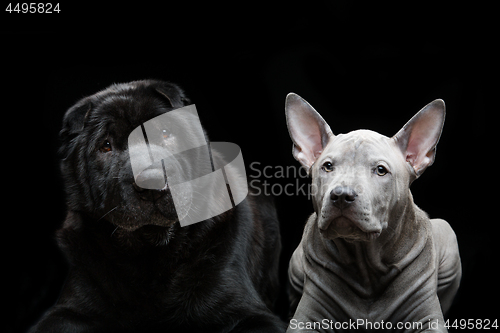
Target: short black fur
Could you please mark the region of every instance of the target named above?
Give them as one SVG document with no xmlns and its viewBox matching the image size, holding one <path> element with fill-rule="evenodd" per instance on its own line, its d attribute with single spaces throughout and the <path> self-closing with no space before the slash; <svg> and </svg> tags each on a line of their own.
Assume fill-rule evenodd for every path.
<svg viewBox="0 0 500 333">
<path fill-rule="evenodd" d="M 250 194 L 241 204 L 217 217 L 185 227 L 179 225 L 170 193 L 153 198 L 146 198 L 135 187 L 127 149 L 127 138 L 131 131 L 142 123 L 162 113 L 190 104 L 189 100 L 177 85 L 166 82 L 147 80 L 113 85 L 105 90 L 83 99 L 67 111 L 63 121 L 61 154 L 62 158 L 61 168 L 66 190 L 68 213 L 63 226 L 57 233 L 57 239 L 70 264 L 70 272 L 58 301 L 31 330 L 31 332 L 277 332 L 286 330 L 284 324 L 272 311 L 278 290 L 278 264 L 280 248 L 279 227 L 273 203 L 267 198 Z"/>
</svg>

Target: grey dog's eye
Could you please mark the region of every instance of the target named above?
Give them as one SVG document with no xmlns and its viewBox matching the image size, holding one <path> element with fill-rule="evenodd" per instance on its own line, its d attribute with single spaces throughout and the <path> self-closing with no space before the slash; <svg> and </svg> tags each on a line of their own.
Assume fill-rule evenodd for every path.
<svg viewBox="0 0 500 333">
<path fill-rule="evenodd" d="M 388 172 L 388 171 L 384 166 L 380 165 L 378 167 L 377 165 L 376 171 L 377 175 L 382 176 L 386 175 Z"/>
<path fill-rule="evenodd" d="M 322 166 L 322 170 L 326 172 L 330 172 L 333 171 L 333 167 L 334 168 L 332 163 L 330 162 L 325 162 Z"/>
<path fill-rule="evenodd" d="M 112 149 L 110 142 L 106 140 L 103 144 L 99 150 L 104 153 L 110 152 Z"/>
</svg>

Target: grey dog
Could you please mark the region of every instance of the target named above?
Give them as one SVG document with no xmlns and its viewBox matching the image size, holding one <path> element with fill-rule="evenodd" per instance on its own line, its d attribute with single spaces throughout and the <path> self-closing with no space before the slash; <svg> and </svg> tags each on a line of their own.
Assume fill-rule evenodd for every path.
<svg viewBox="0 0 500 333">
<path fill-rule="evenodd" d="M 345 134 L 334 135 L 329 126 L 313 107 L 296 94 L 290 93 L 286 100 L 286 116 L 289 132 L 293 142 L 293 154 L 312 177 L 313 200 L 314 212 L 307 221 L 301 241 L 291 258 L 289 267 L 290 291 L 293 318 L 287 332 L 318 332 L 347 331 L 355 328 L 362 331 L 379 328 L 409 332 L 432 331 L 445 332 L 443 315 L 450 307 L 460 283 L 461 265 L 456 236 L 449 224 L 441 219 L 430 219 L 425 212 L 415 205 L 409 187 L 435 160 L 436 146 L 444 126 L 445 106 L 443 100 L 435 100 L 418 112 L 397 134 L 390 138 L 369 130 L 358 130 Z"/>
</svg>

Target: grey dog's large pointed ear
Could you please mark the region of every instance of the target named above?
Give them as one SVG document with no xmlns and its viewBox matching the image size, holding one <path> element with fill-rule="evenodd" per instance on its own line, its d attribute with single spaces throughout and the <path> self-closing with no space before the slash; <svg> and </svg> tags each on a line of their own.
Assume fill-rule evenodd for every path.
<svg viewBox="0 0 500 333">
<path fill-rule="evenodd" d="M 420 176 L 428 166 L 432 165 L 434 161 L 436 152 L 436 147 L 440 137 L 443 128 L 445 117 L 445 105 L 444 101 L 440 99 L 436 99 L 424 107 L 414 116 L 403 127 L 393 138 L 401 150 L 406 160 L 414 168 L 416 178 Z"/>
<path fill-rule="evenodd" d="M 312 106 L 299 96 L 293 93 L 289 93 L 286 98 L 285 111 L 287 124 L 290 136 L 293 142 L 292 154 L 304 167 L 308 172 L 327 144 L 330 138 L 334 136 L 329 126 L 321 116 Z"/>
</svg>

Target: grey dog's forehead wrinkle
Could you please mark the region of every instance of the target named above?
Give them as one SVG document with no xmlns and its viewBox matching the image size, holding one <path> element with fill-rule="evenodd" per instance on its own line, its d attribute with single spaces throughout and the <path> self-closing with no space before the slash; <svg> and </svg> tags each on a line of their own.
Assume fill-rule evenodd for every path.
<svg viewBox="0 0 500 333">
<path fill-rule="evenodd" d="M 324 151 L 324 156 L 344 155 L 345 153 L 349 153 L 355 156 L 359 153 L 364 156 L 367 155 L 379 155 L 390 150 L 390 144 L 391 140 L 387 137 L 369 130 L 356 130 L 358 131 L 353 131 L 346 134 L 339 134 L 332 139 Z"/>
<path fill-rule="evenodd" d="M 336 144 L 351 143 L 355 143 L 357 149 L 361 143 L 366 142 L 374 144 L 380 144 L 380 137 L 390 139 L 385 136 L 370 130 L 356 130 L 345 134 L 340 134 L 336 135 L 332 142 Z"/>
</svg>

